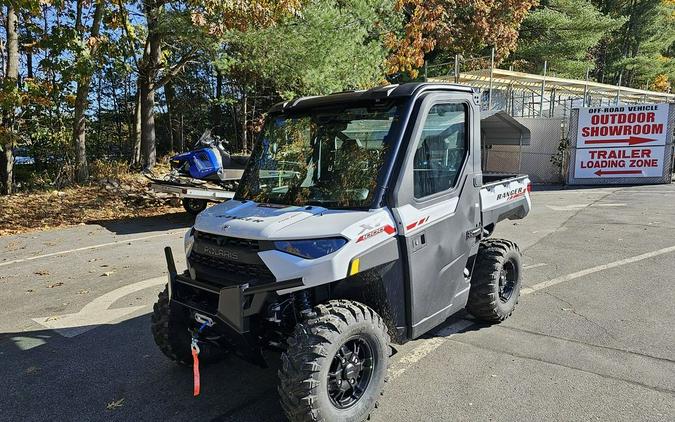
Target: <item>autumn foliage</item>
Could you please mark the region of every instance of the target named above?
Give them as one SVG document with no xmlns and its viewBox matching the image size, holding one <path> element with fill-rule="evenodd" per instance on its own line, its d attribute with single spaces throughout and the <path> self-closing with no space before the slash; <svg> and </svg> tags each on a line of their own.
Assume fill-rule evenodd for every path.
<svg viewBox="0 0 675 422">
<path fill-rule="evenodd" d="M 232 1 L 212 0 L 189 0 L 192 23 L 199 27 L 206 28 L 209 34 L 215 36 L 222 36 L 228 31 L 233 29 L 244 31 L 253 27 L 263 27 L 271 25 L 284 15 L 300 13 L 301 0 L 236 0 Z"/>
<path fill-rule="evenodd" d="M 469 55 L 480 54 L 482 50 L 488 47 L 494 47 L 497 62 L 503 60 L 515 49 L 520 25 L 525 18 L 529 9 L 538 4 L 538 0 L 396 0 L 396 8 L 405 14 L 406 22 L 402 34 L 390 33 L 387 38 L 388 45 L 393 51 L 388 61 L 390 73 L 407 72 L 412 77 L 417 77 L 418 69 L 424 65 L 425 55 L 433 50 L 436 54 L 460 54 Z"/>
</svg>

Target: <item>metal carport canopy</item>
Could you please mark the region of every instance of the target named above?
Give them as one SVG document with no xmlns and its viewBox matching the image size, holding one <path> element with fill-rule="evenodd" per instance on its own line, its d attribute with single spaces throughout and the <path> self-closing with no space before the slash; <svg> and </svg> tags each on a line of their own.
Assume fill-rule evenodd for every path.
<svg viewBox="0 0 675 422">
<path fill-rule="evenodd" d="M 446 82 L 453 80 L 457 83 L 469 85 L 478 88 L 488 89 L 492 87 L 494 89 L 539 90 L 543 85 L 546 92 L 553 90 L 579 95 L 586 93 L 590 95 L 599 95 L 605 98 L 614 98 L 618 96 L 622 102 L 661 102 L 666 103 L 675 101 L 675 94 L 671 93 L 652 91 L 588 81 L 562 78 L 548 75 L 540 75 L 501 69 L 496 68 L 491 71 L 489 68 L 460 73 L 456 79 L 453 75 L 430 77 L 429 81 Z"/>
<path fill-rule="evenodd" d="M 481 112 L 481 134 L 482 142 L 486 145 L 516 145 L 525 146 L 530 145 L 531 134 L 529 129 L 520 123 L 504 111 L 499 111 L 494 110 L 490 111 L 485 111 Z"/>
</svg>

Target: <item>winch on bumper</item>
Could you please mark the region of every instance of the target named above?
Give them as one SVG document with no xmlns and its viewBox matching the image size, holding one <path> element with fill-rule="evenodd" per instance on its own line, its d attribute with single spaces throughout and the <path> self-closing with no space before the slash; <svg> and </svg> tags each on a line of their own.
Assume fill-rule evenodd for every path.
<svg viewBox="0 0 675 422">
<path fill-rule="evenodd" d="M 208 316 L 216 322 L 213 329 L 227 335 L 227 339 L 230 344 L 241 352 L 259 351 L 260 347 L 255 337 L 250 334 L 250 321 L 252 316 L 259 314 L 269 296 L 276 291 L 299 286 L 303 284 L 301 279 L 252 285 L 255 281 L 227 286 L 219 286 L 192 278 L 188 270 L 178 275 L 175 264 L 171 247 L 164 248 L 169 275 L 168 287 L 171 306 L 178 306 L 186 308 L 192 312 Z M 255 353 L 255 357 L 248 353 L 244 353 L 257 363 L 264 364 L 259 353 Z"/>
</svg>

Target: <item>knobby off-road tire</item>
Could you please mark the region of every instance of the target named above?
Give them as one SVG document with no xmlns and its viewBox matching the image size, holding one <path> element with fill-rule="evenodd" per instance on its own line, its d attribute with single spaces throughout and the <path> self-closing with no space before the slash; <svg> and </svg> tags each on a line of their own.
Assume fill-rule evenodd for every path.
<svg viewBox="0 0 675 422">
<path fill-rule="evenodd" d="M 510 241 L 501 239 L 486 239 L 481 242 L 475 264 L 467 306 L 467 310 L 478 319 L 491 323 L 497 323 L 503 321 L 511 315 L 519 299 L 522 275 L 521 254 L 516 244 Z"/>
<path fill-rule="evenodd" d="M 358 302 L 339 300 L 316 306 L 314 310 L 317 316 L 295 326 L 294 334 L 288 338 L 288 350 L 281 355 L 282 365 L 278 373 L 280 380 L 278 389 L 282 407 L 290 421 L 337 421 L 352 422 L 365 420 L 376 406 L 386 381 L 390 350 L 387 329 L 381 317 L 372 309 Z M 349 381 L 350 367 L 341 365 L 342 357 L 348 356 L 347 363 L 352 362 L 354 354 L 345 354 L 345 349 L 354 350 L 354 345 L 358 346 L 358 355 L 363 357 L 370 353 L 370 366 L 364 363 L 368 359 L 359 359 L 363 369 L 353 380 L 355 386 L 363 386 L 363 394 L 354 402 L 345 408 L 343 400 L 349 400 L 350 394 L 345 392 L 347 399 L 336 397 L 337 386 Z M 346 377 L 337 382 L 334 373 Z M 363 384 L 366 371 L 369 375 L 368 383 Z M 329 371 L 333 374 L 329 382 Z M 346 391 L 358 391 L 354 388 Z M 339 366 L 344 370 L 338 371 Z"/>
<path fill-rule="evenodd" d="M 207 208 L 208 203 L 206 200 L 202 199 L 182 198 L 182 204 L 185 210 L 191 215 L 195 216 L 205 209 Z"/>
<path fill-rule="evenodd" d="M 165 288 L 158 296 L 158 300 L 154 305 L 151 320 L 151 329 L 154 340 L 161 352 L 171 360 L 186 366 L 192 366 L 191 343 L 191 334 L 189 330 L 193 325 L 189 319 L 189 313 L 179 309 L 172 308 L 169 301 L 168 288 Z M 199 342 L 200 352 L 199 357 L 200 363 L 208 364 L 218 362 L 226 356 L 226 350 L 209 343 Z"/>
</svg>

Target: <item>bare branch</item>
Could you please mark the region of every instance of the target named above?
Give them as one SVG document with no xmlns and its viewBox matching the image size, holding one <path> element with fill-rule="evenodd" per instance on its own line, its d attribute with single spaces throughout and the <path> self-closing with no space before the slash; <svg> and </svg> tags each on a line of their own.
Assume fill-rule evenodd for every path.
<svg viewBox="0 0 675 422">
<path fill-rule="evenodd" d="M 124 32 L 125 32 L 128 45 L 132 57 L 136 67 L 140 72 L 140 67 L 138 58 L 136 56 L 132 42 L 132 38 L 128 28 L 129 23 L 123 4 L 122 0 L 118 0 L 119 11 L 123 21 Z"/>
<path fill-rule="evenodd" d="M 184 69 L 187 64 L 194 62 L 197 57 L 196 51 L 191 51 L 184 56 L 163 75 L 155 84 L 155 90 L 160 88 L 170 81 Z"/>
</svg>

